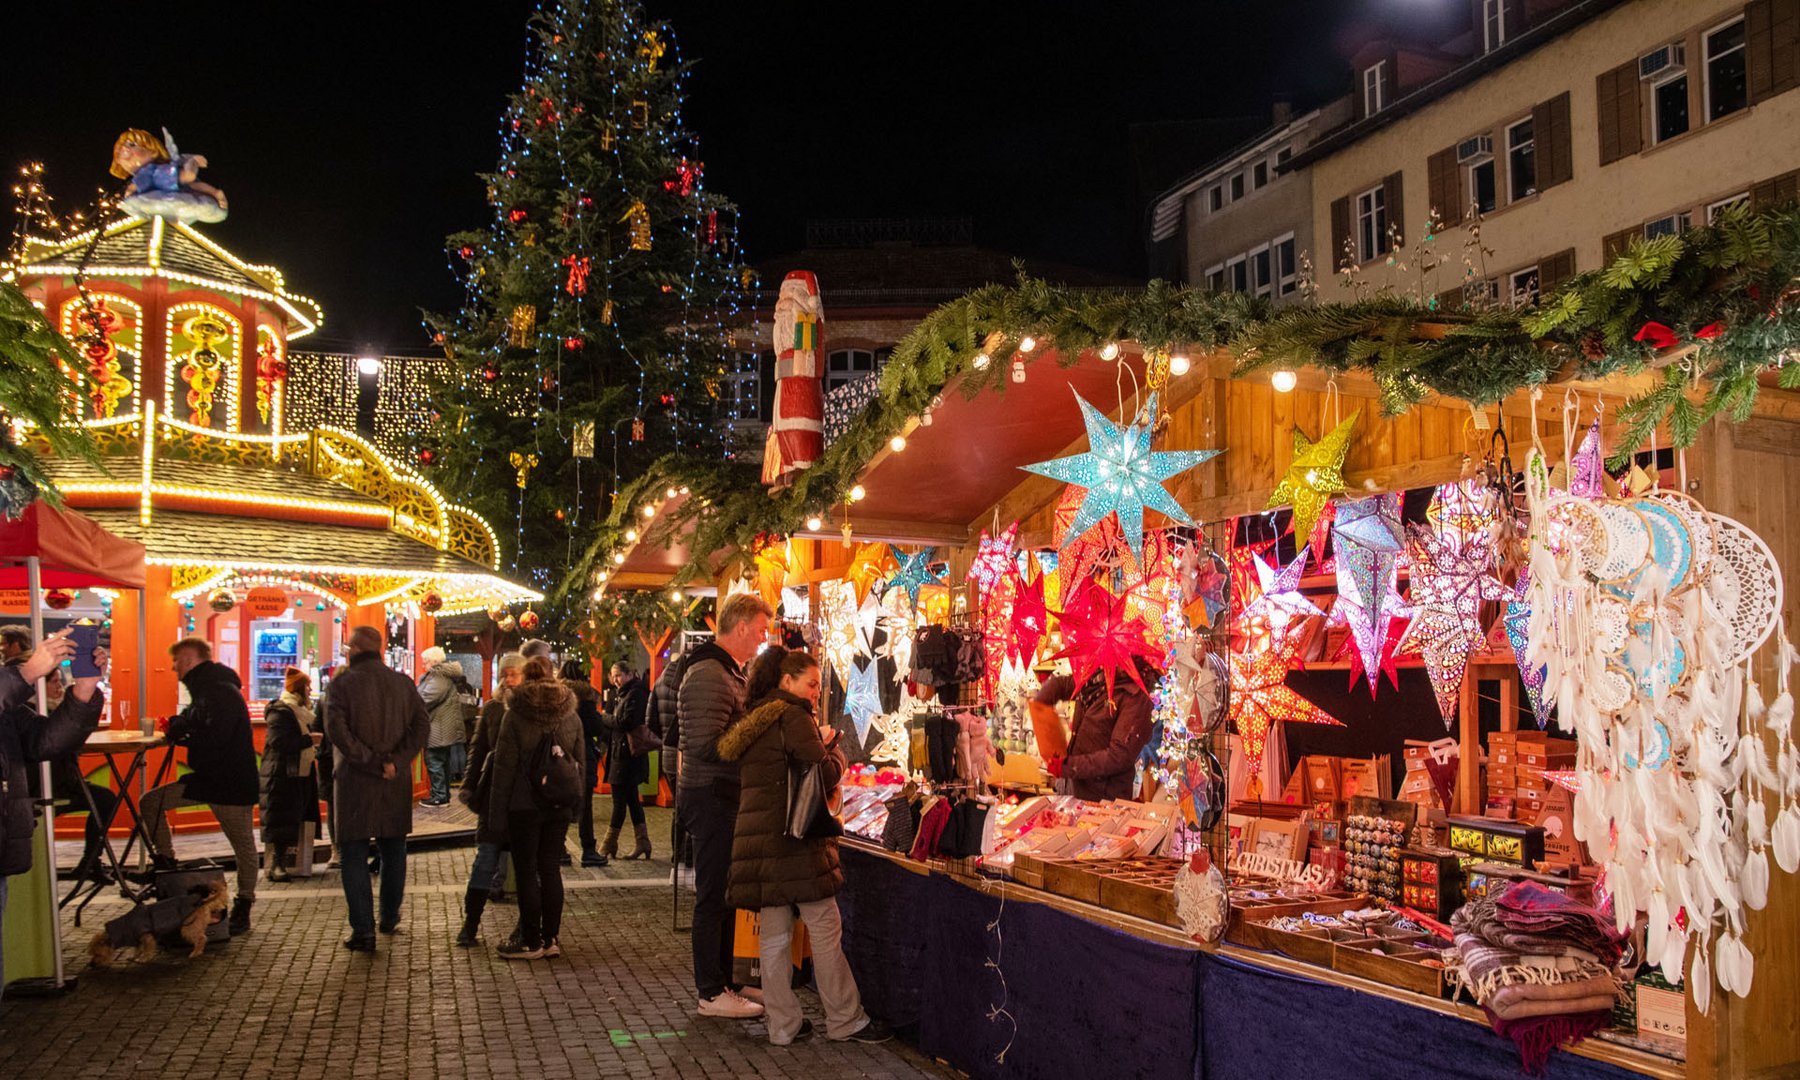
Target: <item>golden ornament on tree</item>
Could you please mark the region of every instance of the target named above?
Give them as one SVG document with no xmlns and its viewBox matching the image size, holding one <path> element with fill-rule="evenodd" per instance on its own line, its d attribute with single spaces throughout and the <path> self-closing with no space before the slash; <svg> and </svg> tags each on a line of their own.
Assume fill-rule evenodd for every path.
<svg viewBox="0 0 1800 1080">
<path fill-rule="evenodd" d="M 539 457 L 534 453 L 524 453 L 515 451 L 509 455 L 509 463 L 516 471 L 516 486 L 522 490 L 527 487 L 530 472 L 539 462 Z"/>
<path fill-rule="evenodd" d="M 529 346 L 536 326 L 537 311 L 534 305 L 522 304 L 513 309 L 510 320 L 510 343 L 515 347 L 524 348 Z"/>
<path fill-rule="evenodd" d="M 636 251 L 652 251 L 651 223 L 646 204 L 641 200 L 635 200 L 619 220 L 629 223 L 630 249 Z"/>
<path fill-rule="evenodd" d="M 1284 477 L 1267 504 L 1268 510 L 1290 504 L 1293 508 L 1292 531 L 1300 543 L 1305 543 L 1317 520 L 1332 496 L 1348 490 L 1342 475 L 1343 463 L 1348 451 L 1353 429 L 1361 413 L 1358 409 L 1315 444 L 1297 426 L 1293 433 L 1294 452 L 1292 461 Z"/>
</svg>

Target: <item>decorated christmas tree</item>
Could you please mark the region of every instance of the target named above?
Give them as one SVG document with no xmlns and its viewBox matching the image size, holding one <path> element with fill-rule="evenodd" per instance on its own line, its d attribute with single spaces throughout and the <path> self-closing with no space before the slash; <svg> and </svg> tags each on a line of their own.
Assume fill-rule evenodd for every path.
<svg viewBox="0 0 1800 1080">
<path fill-rule="evenodd" d="M 589 544 L 616 488 L 663 454 L 724 456 L 719 382 L 734 363 L 730 334 L 749 277 L 736 258 L 732 205 L 704 189 L 697 139 L 682 125 L 683 70 L 668 26 L 648 20 L 636 0 L 564 0 L 532 17 L 525 78 L 503 115 L 499 164 L 485 179 L 493 218 L 485 229 L 452 235 L 448 252 L 468 291 L 462 311 L 426 320 L 454 371 L 435 399 L 438 424 L 420 440 L 419 459 L 448 494 L 497 522 L 506 568 L 548 591 Z"/>
</svg>

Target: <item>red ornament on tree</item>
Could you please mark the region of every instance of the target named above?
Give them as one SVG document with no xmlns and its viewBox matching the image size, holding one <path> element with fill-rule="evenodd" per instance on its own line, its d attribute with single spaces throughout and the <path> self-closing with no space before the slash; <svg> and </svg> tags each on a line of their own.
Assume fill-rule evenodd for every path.
<svg viewBox="0 0 1800 1080">
<path fill-rule="evenodd" d="M 517 617 L 518 627 L 523 631 L 528 633 L 536 630 L 541 622 L 541 618 L 535 611 L 528 609 Z"/>
<path fill-rule="evenodd" d="M 461 258 L 468 260 L 472 258 L 473 254 L 473 247 L 465 245 L 458 249 L 458 253 Z"/>
<path fill-rule="evenodd" d="M 565 349 L 572 351 L 578 351 L 585 347 L 585 340 L 577 336 L 572 336 L 565 339 L 563 343 Z"/>
<path fill-rule="evenodd" d="M 444 602 L 442 596 L 435 592 L 427 592 L 421 602 L 421 607 L 427 613 L 435 613 L 443 607 Z"/>
<path fill-rule="evenodd" d="M 499 372 L 497 368 L 490 364 L 483 367 L 481 374 L 484 380 L 491 383 L 497 380 L 499 376 Z"/>
<path fill-rule="evenodd" d="M 513 209 L 508 214 L 508 220 L 515 224 L 521 223 L 529 217 L 529 211 L 522 209 Z"/>
<path fill-rule="evenodd" d="M 427 448 L 421 450 L 418 455 L 420 462 L 429 465 L 435 461 L 435 452 L 431 449 Z"/>
</svg>

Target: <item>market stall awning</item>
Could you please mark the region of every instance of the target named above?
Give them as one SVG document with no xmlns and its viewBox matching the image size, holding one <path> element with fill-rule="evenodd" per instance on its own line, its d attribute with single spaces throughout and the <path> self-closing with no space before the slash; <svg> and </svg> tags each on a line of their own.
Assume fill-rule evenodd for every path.
<svg viewBox="0 0 1800 1080">
<path fill-rule="evenodd" d="M 88 588 L 99 587 L 133 589 L 144 588 L 146 552 L 143 544 L 117 535 L 92 518 L 76 512 L 54 508 L 40 499 L 30 504 L 16 521 L 0 517 L 0 564 L 0 588 L 27 588 L 26 560 L 35 557 L 41 560 L 41 582 L 45 588 Z"/>
</svg>

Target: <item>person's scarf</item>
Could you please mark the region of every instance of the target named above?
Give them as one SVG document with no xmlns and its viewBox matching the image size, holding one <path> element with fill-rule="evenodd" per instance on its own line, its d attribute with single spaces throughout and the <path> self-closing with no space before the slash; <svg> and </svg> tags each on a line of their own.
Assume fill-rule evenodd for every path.
<svg viewBox="0 0 1800 1080">
<path fill-rule="evenodd" d="M 315 712 L 308 703 L 292 691 L 284 691 L 278 700 L 292 710 L 302 735 L 308 739 L 309 745 L 303 748 L 297 756 L 296 776 L 306 776 L 311 774 L 317 754 L 317 747 L 311 744 L 311 733 L 315 718 Z"/>
</svg>

